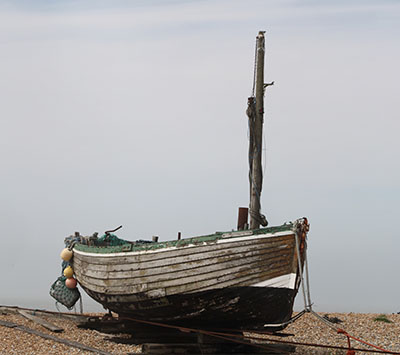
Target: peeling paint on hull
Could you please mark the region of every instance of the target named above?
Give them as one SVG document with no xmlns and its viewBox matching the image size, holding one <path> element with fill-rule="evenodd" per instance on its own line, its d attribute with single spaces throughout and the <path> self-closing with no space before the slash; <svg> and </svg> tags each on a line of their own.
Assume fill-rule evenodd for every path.
<svg viewBox="0 0 400 355">
<path fill-rule="evenodd" d="M 138 302 L 129 300 L 129 296 L 124 297 L 100 294 L 85 290 L 89 295 L 109 309 L 119 314 L 149 321 L 164 322 L 170 324 L 176 324 L 184 326 L 191 326 L 242 329 L 263 329 L 264 324 L 275 324 L 284 322 L 291 318 L 294 299 L 296 291 L 288 288 L 260 287 L 250 287 L 235 287 L 198 292 L 187 294 L 170 296 Z"/>
</svg>

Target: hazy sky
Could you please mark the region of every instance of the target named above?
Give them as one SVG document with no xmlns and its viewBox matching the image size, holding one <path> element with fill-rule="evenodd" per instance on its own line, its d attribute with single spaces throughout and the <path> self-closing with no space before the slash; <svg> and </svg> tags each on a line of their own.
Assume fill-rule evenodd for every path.
<svg viewBox="0 0 400 355">
<path fill-rule="evenodd" d="M 133 240 L 159 235 L 161 240 L 174 239 L 180 230 L 184 237 L 233 229 L 236 224 L 237 208 L 248 204 L 247 128 L 246 101 L 251 92 L 255 37 L 259 30 L 266 30 L 266 81 L 276 81 L 266 95 L 266 162 L 262 208 L 272 226 L 304 216 L 310 219 L 309 256 L 312 298 L 317 311 L 400 312 L 400 233 L 398 228 L 400 199 L 399 86 L 400 41 L 400 1 L 178 1 L 0 1 L 0 160 L 1 164 L 0 209 L 2 236 L 0 259 L 3 280 L 0 295 L 0 303 L 52 308 L 54 303 L 48 293 L 50 285 L 60 274 L 63 238 L 76 231 L 89 234 L 124 225 L 118 236 Z M 85 298 L 85 308 L 95 305 Z"/>
</svg>

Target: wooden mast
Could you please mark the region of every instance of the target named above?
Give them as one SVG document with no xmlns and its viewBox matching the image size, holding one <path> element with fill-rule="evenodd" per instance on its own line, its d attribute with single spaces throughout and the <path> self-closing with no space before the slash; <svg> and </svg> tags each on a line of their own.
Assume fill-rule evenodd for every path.
<svg viewBox="0 0 400 355">
<path fill-rule="evenodd" d="M 253 121 L 250 126 L 254 130 L 249 134 L 253 137 L 250 141 L 250 213 L 250 229 L 255 229 L 259 228 L 262 221 L 262 217 L 260 214 L 260 202 L 262 186 L 262 140 L 264 105 L 264 67 L 265 45 L 264 31 L 260 31 L 257 37 L 256 52 L 256 57 L 255 92 L 255 109 L 253 113 Z M 249 100 L 249 109 L 250 107 L 250 98 Z"/>
</svg>

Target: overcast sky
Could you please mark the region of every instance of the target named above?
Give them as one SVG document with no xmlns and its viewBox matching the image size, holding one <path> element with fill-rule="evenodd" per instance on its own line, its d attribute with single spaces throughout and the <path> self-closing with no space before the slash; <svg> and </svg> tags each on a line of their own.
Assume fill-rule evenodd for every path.
<svg viewBox="0 0 400 355">
<path fill-rule="evenodd" d="M 46 1 L 0 1 L 0 212 L 2 235 L 0 253 L 2 276 L 0 304 L 13 304 L 54 309 L 54 302 L 48 294 L 50 284 L 60 275 L 61 261 L 59 257 L 64 238 L 75 231 L 89 234 L 124 225 L 118 236 L 131 240 L 148 239 L 157 234 L 161 240 L 175 239 L 179 230 L 185 237 L 229 230 L 236 226 L 237 208 L 248 204 L 247 128 L 246 101 L 251 92 L 255 37 L 259 30 L 266 30 L 266 81 L 276 81 L 267 91 L 265 124 L 266 152 L 262 209 L 273 226 L 304 216 L 310 219 L 309 256 L 312 298 L 317 311 L 400 312 L 399 250 L 400 161 L 399 68 L 400 3 L 396 1 L 178 1 Z M 85 298 L 83 305 L 89 309 L 95 305 Z"/>
</svg>

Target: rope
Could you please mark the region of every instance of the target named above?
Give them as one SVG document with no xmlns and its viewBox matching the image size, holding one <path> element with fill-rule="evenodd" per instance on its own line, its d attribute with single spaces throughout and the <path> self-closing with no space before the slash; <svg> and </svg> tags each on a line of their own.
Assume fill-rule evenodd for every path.
<svg viewBox="0 0 400 355">
<path fill-rule="evenodd" d="M 326 348 L 344 350 L 349 350 L 348 347 L 321 344 L 302 342 L 289 341 L 281 340 L 276 339 L 264 338 L 272 342 L 293 345 L 306 346 L 313 347 Z M 377 353 L 392 354 L 399 355 L 400 353 L 400 352 L 394 352 L 382 349 L 383 350 L 376 350 L 357 348 L 353 348 L 350 350 L 355 351 L 360 351 L 364 352 Z M 264 339 L 256 337 L 246 336 L 246 338 L 253 340 L 257 340 Z M 262 335 L 262 333 L 253 332 L 253 333 Z M 380 348 L 371 344 L 370 346 Z M 369 344 L 365 342 L 366 345 L 370 345 Z"/>
</svg>

